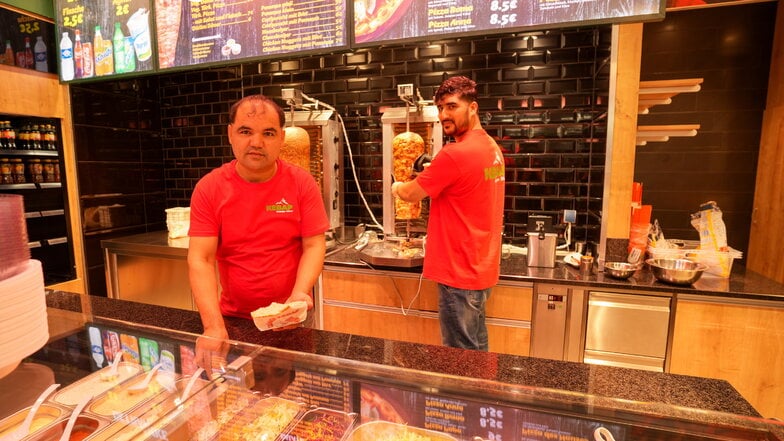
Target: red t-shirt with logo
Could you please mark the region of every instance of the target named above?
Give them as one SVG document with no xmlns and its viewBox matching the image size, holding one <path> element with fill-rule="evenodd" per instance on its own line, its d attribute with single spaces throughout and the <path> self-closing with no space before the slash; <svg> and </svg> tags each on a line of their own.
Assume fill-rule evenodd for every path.
<svg viewBox="0 0 784 441">
<path fill-rule="evenodd" d="M 218 237 L 217 260 L 222 291 L 220 302 L 223 315 L 250 317 L 250 312 L 273 302 L 283 302 L 288 298 L 295 283 L 297 270 L 302 251 L 302 238 L 324 233 L 330 227 L 320 190 L 314 178 L 307 171 L 281 160 L 277 162 L 277 174 L 267 182 L 249 184 L 236 173 L 234 160 L 210 172 L 199 181 L 194 190 L 191 201 L 190 226 L 189 235 L 195 237 Z"/>
<path fill-rule="evenodd" d="M 477 290 L 489 288 L 497 283 L 500 271 L 500 253 L 503 228 L 503 215 L 505 183 L 504 160 L 500 149 L 492 138 L 481 128 L 466 133 L 459 142 L 447 144 L 437 154 L 429 166 L 415 179 L 431 198 L 424 258 L 423 275 L 429 279 L 455 288 Z"/>
</svg>

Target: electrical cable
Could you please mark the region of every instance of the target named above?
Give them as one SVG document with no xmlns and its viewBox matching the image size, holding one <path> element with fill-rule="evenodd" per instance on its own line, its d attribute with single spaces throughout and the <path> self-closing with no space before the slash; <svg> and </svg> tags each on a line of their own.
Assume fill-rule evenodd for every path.
<svg viewBox="0 0 784 441">
<path fill-rule="evenodd" d="M 334 107 L 301 93 L 302 98 L 314 103 L 316 111 L 320 105 L 334 112 L 340 124 L 345 141 L 345 143 L 349 157 L 349 161 L 351 168 L 354 181 L 361 199 L 375 227 L 384 232 L 383 226 L 378 222 L 367 201 L 361 187 L 357 174 L 352 151 L 349 140 L 346 127 L 343 119 L 339 112 Z"/>
</svg>

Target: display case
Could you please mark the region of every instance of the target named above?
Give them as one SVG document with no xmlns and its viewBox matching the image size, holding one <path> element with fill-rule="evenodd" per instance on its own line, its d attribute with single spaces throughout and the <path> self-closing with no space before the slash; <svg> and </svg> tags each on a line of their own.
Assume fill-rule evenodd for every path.
<svg viewBox="0 0 784 441">
<path fill-rule="evenodd" d="M 738 414 L 648 401 L 643 393 L 612 397 L 602 394 L 606 380 L 601 367 L 580 368 L 571 374 L 553 369 L 549 373 L 533 370 L 520 373 L 523 378 L 545 374 L 553 377 L 588 372 L 571 380 L 589 384 L 585 392 L 501 381 L 498 373 L 526 365 L 531 359 L 463 351 L 420 345 L 405 345 L 304 329 L 292 334 L 285 332 L 263 333 L 263 337 L 282 347 L 227 341 L 222 351 L 212 356 L 212 372 L 204 375 L 194 363 L 196 334 L 127 321 L 132 315 L 144 322 L 151 317 L 128 308 L 113 318 L 101 317 L 109 303 L 92 303 L 92 313 L 73 313 L 73 324 L 20 366 L 39 365 L 52 372 L 52 379 L 25 381 L 25 388 L 42 390 L 55 380 L 67 389 L 106 368 L 108 355 L 122 347 L 131 362 L 145 369 L 162 362 L 180 385 L 164 388 L 110 418 L 123 424 L 107 424 L 89 436 L 93 439 L 177 440 L 194 439 L 239 439 L 272 428 L 275 436 L 264 439 L 293 440 L 370 440 L 399 439 L 462 440 L 648 440 L 784 440 L 784 424 L 759 418 L 752 413 Z M 733 400 L 719 380 L 706 380 L 695 390 L 684 390 L 682 377 L 636 372 L 637 381 L 622 380 L 628 372 L 614 369 L 618 381 L 626 381 L 633 387 L 645 387 L 643 378 L 666 379 L 662 385 L 670 395 L 715 396 L 716 400 Z M 460 377 L 419 365 L 417 354 L 427 355 L 435 364 L 447 362 L 455 356 L 466 364 L 476 357 L 495 361 L 495 366 Z M 188 329 L 194 313 L 155 308 L 155 315 L 165 315 L 168 322 Z M 186 395 L 182 383 L 197 377 L 197 386 Z M 0 384 L 20 383 L 11 372 Z M 542 360 L 549 367 L 581 367 Z M 377 348 L 384 356 L 376 361 L 367 354 Z M 19 410 L 0 408 L 0 419 Z M 112 310 L 123 309 L 125 302 L 111 301 Z M 339 338 L 343 345 L 328 344 L 330 337 Z M 303 350 L 290 350 L 286 345 L 298 345 Z M 236 330 L 229 320 L 230 335 Z"/>
</svg>

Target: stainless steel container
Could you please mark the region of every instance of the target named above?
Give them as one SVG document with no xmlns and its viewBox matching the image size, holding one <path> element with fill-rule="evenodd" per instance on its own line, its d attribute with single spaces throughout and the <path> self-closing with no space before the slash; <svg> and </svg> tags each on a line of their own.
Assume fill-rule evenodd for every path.
<svg viewBox="0 0 784 441">
<path fill-rule="evenodd" d="M 527 264 L 531 267 L 555 267 L 557 237 L 557 233 L 527 233 Z"/>
</svg>

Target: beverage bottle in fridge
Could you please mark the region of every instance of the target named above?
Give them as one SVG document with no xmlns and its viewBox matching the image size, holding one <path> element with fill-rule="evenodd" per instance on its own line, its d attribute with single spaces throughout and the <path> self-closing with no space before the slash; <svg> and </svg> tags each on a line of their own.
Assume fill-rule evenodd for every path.
<svg viewBox="0 0 784 441">
<path fill-rule="evenodd" d="M 6 44 L 5 51 L 2 58 L 2 63 L 4 64 L 13 65 L 15 64 L 14 59 L 15 58 L 13 50 L 11 46 L 11 44 L 10 40 L 6 40 Z"/>
<path fill-rule="evenodd" d="M 63 32 L 61 41 L 60 42 L 61 76 L 62 80 L 67 81 L 74 79 L 74 69 L 73 50 L 73 46 L 68 34 L 68 32 Z"/>
<path fill-rule="evenodd" d="M 25 62 L 23 67 L 30 69 L 34 69 L 34 62 L 35 64 L 33 52 L 30 43 L 30 38 L 25 36 L 25 51 L 24 49 L 25 57 Z"/>
<path fill-rule="evenodd" d="M 125 39 L 119 22 L 115 22 L 115 27 L 112 42 L 113 40 L 114 54 L 114 69 L 117 74 L 126 72 L 125 59 Z"/>
<path fill-rule="evenodd" d="M 35 69 L 43 72 L 48 72 L 48 65 L 47 48 L 42 36 L 36 36 L 36 42 L 34 47 Z M 77 40 L 78 38 L 78 30 L 77 32 Z"/>
<path fill-rule="evenodd" d="M 83 45 L 80 34 L 80 30 L 75 30 L 74 53 L 75 78 L 82 78 L 84 75 L 84 52 Z"/>
</svg>

